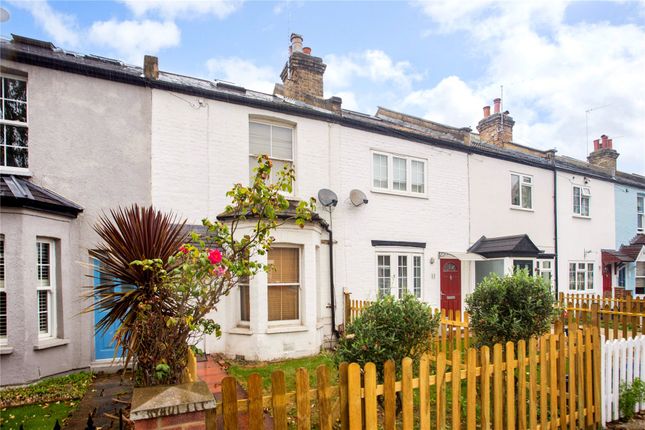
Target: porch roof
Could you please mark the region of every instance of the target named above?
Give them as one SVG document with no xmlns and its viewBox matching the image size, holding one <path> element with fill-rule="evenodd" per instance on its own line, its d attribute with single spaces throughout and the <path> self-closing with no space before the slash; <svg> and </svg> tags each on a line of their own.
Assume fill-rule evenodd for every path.
<svg viewBox="0 0 645 430">
<path fill-rule="evenodd" d="M 84 210 L 81 206 L 63 197 L 52 191 L 37 185 L 22 177 L 11 175 L 0 175 L 0 205 L 8 207 L 19 207 L 62 214 L 68 216 L 75 217 Z"/>
<path fill-rule="evenodd" d="M 518 235 L 489 238 L 483 236 L 468 249 L 468 253 L 475 253 L 483 256 L 487 258 L 496 257 L 537 257 L 543 253 L 531 240 L 527 234 Z"/>
</svg>

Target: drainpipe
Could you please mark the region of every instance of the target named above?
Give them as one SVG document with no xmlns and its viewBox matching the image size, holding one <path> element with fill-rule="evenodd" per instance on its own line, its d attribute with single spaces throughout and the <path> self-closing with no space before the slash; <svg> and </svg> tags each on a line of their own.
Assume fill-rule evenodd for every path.
<svg viewBox="0 0 645 430">
<path fill-rule="evenodd" d="M 555 264 L 554 279 L 555 277 L 555 293 L 557 299 L 559 292 L 559 270 L 558 239 L 558 205 L 557 182 L 557 172 L 555 160 L 555 155 L 552 161 L 553 171 L 553 188 L 554 210 L 554 242 Z"/>
<path fill-rule="evenodd" d="M 329 233 L 329 267 L 330 287 L 331 309 L 331 313 L 332 335 L 338 339 L 340 336 L 338 331 L 336 327 L 335 308 L 336 304 L 335 295 L 334 274 L 333 257 L 333 233 L 328 223 L 321 219 L 320 225 Z"/>
</svg>

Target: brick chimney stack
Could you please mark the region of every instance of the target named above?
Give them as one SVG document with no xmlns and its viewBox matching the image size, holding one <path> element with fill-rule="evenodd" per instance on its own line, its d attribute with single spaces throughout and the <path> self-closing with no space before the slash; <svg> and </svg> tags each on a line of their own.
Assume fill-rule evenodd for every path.
<svg viewBox="0 0 645 430">
<path fill-rule="evenodd" d="M 308 96 L 322 98 L 324 93 L 323 90 L 323 77 L 326 67 L 321 58 L 312 56 L 310 47 L 303 49 L 303 39 L 301 35 L 293 33 L 291 36 L 290 56 L 280 75 L 284 86 L 284 96 L 304 101 Z"/>
<path fill-rule="evenodd" d="M 493 114 L 490 113 L 490 106 L 485 106 L 483 110 L 484 118 L 478 122 L 477 128 L 481 140 L 487 143 L 495 145 L 503 148 L 507 143 L 511 143 L 513 140 L 512 130 L 515 122 L 508 111 L 501 112 L 501 98 L 496 98 L 493 102 Z"/>
<path fill-rule="evenodd" d="M 608 138 L 608 136 L 603 134 L 600 139 L 594 140 L 594 150 L 587 158 L 589 163 L 605 170 L 613 176 L 615 176 L 617 163 L 617 159 L 619 155 L 617 151 L 613 149 L 613 140 Z"/>
<path fill-rule="evenodd" d="M 338 97 L 332 97 L 328 99 L 323 99 L 324 94 L 323 83 L 323 76 L 327 66 L 323 63 L 322 58 L 311 55 L 312 49 L 309 47 L 303 47 L 303 38 L 300 34 L 293 33 L 290 38 L 291 44 L 289 48 L 289 58 L 284 67 L 280 75 L 283 85 L 277 84 L 274 90 L 274 94 L 297 100 L 338 113 L 341 109 L 342 100 Z"/>
<path fill-rule="evenodd" d="M 144 73 L 144 77 L 151 80 L 157 80 L 159 76 L 158 57 L 154 56 L 146 55 L 144 57 L 144 65 L 143 69 Z"/>
</svg>

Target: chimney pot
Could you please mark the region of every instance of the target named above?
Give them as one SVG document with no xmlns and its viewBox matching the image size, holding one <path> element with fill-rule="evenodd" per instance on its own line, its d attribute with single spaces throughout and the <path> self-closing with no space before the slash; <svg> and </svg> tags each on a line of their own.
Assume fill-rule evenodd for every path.
<svg viewBox="0 0 645 430">
<path fill-rule="evenodd" d="M 608 139 L 607 142 L 607 148 L 612 149 L 613 147 L 613 139 Z"/>
<path fill-rule="evenodd" d="M 608 136 L 604 134 L 602 135 L 601 136 L 602 148 L 607 148 L 607 144 Z"/>
<path fill-rule="evenodd" d="M 594 145 L 594 151 L 598 151 L 596 150 L 600 149 L 600 139 L 596 139 L 593 141 Z"/>
<path fill-rule="evenodd" d="M 154 56 L 146 55 L 144 57 L 144 77 L 151 80 L 157 80 L 159 76 L 158 57 Z"/>
<path fill-rule="evenodd" d="M 303 49 L 303 53 L 309 55 L 311 55 L 312 49 L 309 47 L 304 47 Z"/>
<path fill-rule="evenodd" d="M 488 118 L 490 115 L 490 106 L 484 106 L 483 108 L 483 112 L 484 118 Z"/>
<path fill-rule="evenodd" d="M 302 47 L 303 38 L 300 34 L 292 33 L 290 40 L 291 40 L 291 44 L 293 52 L 302 52 L 302 51 L 303 45 Z"/>
<path fill-rule="evenodd" d="M 494 101 L 494 113 L 500 113 L 501 105 L 501 99 L 499 98 L 495 98 Z"/>
</svg>

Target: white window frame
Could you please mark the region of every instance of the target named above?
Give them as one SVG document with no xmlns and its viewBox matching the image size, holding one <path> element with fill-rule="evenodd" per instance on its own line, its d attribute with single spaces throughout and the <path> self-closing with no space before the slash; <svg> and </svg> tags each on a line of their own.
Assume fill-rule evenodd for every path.
<svg viewBox="0 0 645 430">
<path fill-rule="evenodd" d="M 303 297 L 302 292 L 302 286 L 303 252 L 301 246 L 285 244 L 273 244 L 271 248 L 273 249 L 278 248 L 283 248 L 298 249 L 298 263 L 299 267 L 298 274 L 298 283 L 268 283 L 269 278 L 267 273 L 267 288 L 266 292 L 267 320 L 268 327 L 290 326 L 301 325 L 303 305 L 302 300 Z M 268 299 L 269 289 L 272 286 L 298 286 L 298 319 L 286 320 L 268 320 L 268 305 L 269 297 Z M 251 293 L 250 289 L 249 293 Z"/>
<path fill-rule="evenodd" d="M 376 295 L 378 298 L 381 294 L 379 286 L 379 257 L 389 257 L 390 281 L 390 290 L 389 294 L 399 299 L 402 293 L 400 287 L 401 284 L 405 283 L 405 290 L 420 299 L 423 297 L 424 289 L 424 281 L 423 252 L 405 251 L 393 251 L 377 250 L 375 258 L 375 277 Z M 407 272 L 404 280 L 400 278 L 399 257 L 405 257 L 407 260 Z M 419 276 L 415 276 L 415 265 L 418 260 Z M 415 281 L 419 281 L 418 295 L 415 286 Z"/>
<path fill-rule="evenodd" d="M 295 172 L 296 166 L 295 167 L 296 143 L 296 129 L 295 125 L 276 121 L 272 121 L 264 119 L 258 119 L 251 117 L 249 120 L 249 150 L 248 148 L 250 166 L 249 171 L 249 175 L 251 172 L 251 168 L 255 167 L 258 156 L 263 155 L 259 153 L 253 153 L 251 150 L 251 138 L 250 131 L 251 123 L 262 124 L 270 127 L 270 151 L 273 152 L 273 127 L 278 127 L 291 130 L 292 136 L 291 158 L 290 159 L 278 157 L 274 157 L 273 154 L 266 154 L 271 161 L 276 161 L 284 163 L 289 163 Z M 272 171 L 272 176 L 278 174 L 275 165 Z M 294 188 L 292 193 L 288 195 L 291 195 L 295 194 L 295 188 Z M 295 187 L 294 183 L 291 185 Z"/>
<path fill-rule="evenodd" d="M 637 232 L 642 233 L 645 229 L 645 194 L 637 194 L 637 203 L 636 207 L 637 215 Z M 640 208 L 639 205 L 639 199 L 640 201 Z"/>
<path fill-rule="evenodd" d="M 572 212 L 575 217 L 590 218 L 591 216 L 591 192 L 590 187 L 581 185 L 572 185 Z M 587 199 L 588 214 L 582 214 L 582 203 L 583 199 Z M 576 203 L 575 190 L 579 188 L 579 197 L 577 200 L 578 205 L 578 209 L 576 212 Z"/>
<path fill-rule="evenodd" d="M 548 274 L 548 282 L 553 289 L 554 284 L 553 269 L 554 263 L 554 259 L 536 259 L 536 263 L 534 267 L 534 272 L 536 277 L 541 277 L 547 279 L 542 275 Z M 545 267 L 545 263 L 548 263 L 548 267 Z"/>
<path fill-rule="evenodd" d="M 511 206 L 513 209 L 517 209 L 529 211 L 533 211 L 533 187 L 534 183 L 533 180 L 533 176 L 516 172 L 510 172 L 511 186 Z M 517 205 L 513 203 L 513 178 L 514 176 L 518 178 L 519 184 L 519 202 Z M 529 187 L 530 198 L 528 199 L 530 202 L 530 206 L 524 207 L 525 196 L 522 191 L 523 187 Z"/>
<path fill-rule="evenodd" d="M 426 198 L 428 193 L 428 163 L 426 159 L 399 154 L 385 152 L 376 150 L 370 151 L 371 183 L 371 188 L 372 192 Z M 387 188 L 377 186 L 374 184 L 375 180 L 374 170 L 375 166 L 374 159 L 375 155 L 387 157 Z M 394 189 L 394 158 L 406 160 L 406 190 Z M 412 166 L 413 162 L 422 163 L 423 183 L 422 182 L 423 192 L 412 191 L 413 183 Z"/>
<path fill-rule="evenodd" d="M 645 266 L 645 261 L 641 260 L 640 261 L 636 261 L 635 273 L 634 294 L 636 296 L 645 296 L 645 291 L 641 293 L 637 293 L 637 281 L 640 279 L 645 279 L 645 267 L 643 270 L 643 275 L 639 275 L 639 265 Z"/>
<path fill-rule="evenodd" d="M 8 333 L 9 329 L 8 322 L 8 310 L 7 293 L 5 280 L 6 280 L 5 252 L 5 240 L 4 235 L 0 235 L 0 295 L 4 296 L 4 301 L 5 305 L 4 314 L 0 314 L 0 319 L 4 320 L 5 331 L 4 335 L 0 333 L 0 345 L 7 345 L 8 341 Z"/>
<path fill-rule="evenodd" d="M 569 291 L 590 291 L 594 289 L 596 278 L 595 274 L 596 268 L 596 264 L 592 261 L 569 261 L 568 271 L 569 275 Z M 583 282 L 584 288 L 579 288 L 578 281 L 578 274 L 582 274 L 584 274 Z M 573 284 L 575 288 L 572 288 L 572 281 L 571 274 L 574 273 Z M 575 265 L 575 269 L 572 271 L 571 265 Z M 591 271 L 589 267 L 591 264 Z"/>
<path fill-rule="evenodd" d="M 0 146 L 4 146 L 4 136 L 2 135 L 4 132 L 4 125 L 26 128 L 28 133 L 29 127 L 29 87 L 27 77 L 8 73 L 0 73 L 0 100 L 0 104 L 4 99 L 4 86 L 3 82 L 5 78 L 22 81 L 26 83 L 26 99 L 24 103 L 27 105 L 27 117 L 25 122 L 19 121 L 0 119 L 0 140 L 1 138 Z M 18 174 L 20 175 L 29 174 L 29 138 L 27 138 L 27 166 L 25 167 L 6 166 L 5 162 L 6 158 L 6 146 L 5 149 L 5 159 L 0 160 L 0 172 L 10 174 Z"/>
<path fill-rule="evenodd" d="M 237 324 L 238 326 L 247 328 L 250 327 L 251 313 L 250 305 L 251 299 L 250 295 L 251 291 L 250 282 L 247 280 L 246 282 L 242 281 L 238 282 L 238 291 L 237 298 L 238 296 L 238 301 L 237 314 L 238 312 Z M 242 320 L 242 303 L 243 305 L 242 296 L 242 289 L 244 286 L 247 290 L 249 302 L 249 320 Z"/>
<path fill-rule="evenodd" d="M 56 241 L 52 239 L 38 237 L 36 244 L 37 253 L 36 258 L 36 291 L 36 311 L 38 335 L 39 339 L 48 339 L 56 337 L 57 330 L 56 326 L 57 318 L 56 300 L 57 280 L 57 264 Z M 38 260 L 38 248 L 40 243 L 49 244 L 49 286 L 41 286 L 38 277 L 38 272 L 41 266 Z M 42 291 L 46 292 L 47 300 L 47 311 L 48 330 L 44 332 L 40 330 L 40 313 L 39 293 Z"/>
</svg>

